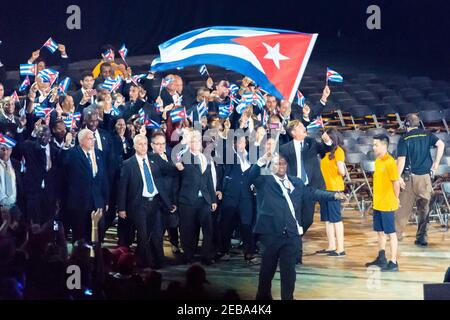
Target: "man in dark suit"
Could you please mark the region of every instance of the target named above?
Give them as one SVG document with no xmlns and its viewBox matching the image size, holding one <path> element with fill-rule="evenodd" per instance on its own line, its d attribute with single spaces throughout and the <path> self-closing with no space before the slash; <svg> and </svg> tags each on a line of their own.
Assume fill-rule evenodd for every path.
<svg viewBox="0 0 450 320">
<path fill-rule="evenodd" d="M 88 107 L 83 110 L 83 120 L 84 126 L 88 129 L 92 131 L 95 139 L 95 148 L 102 151 L 103 156 L 105 163 L 105 172 L 107 176 L 108 186 L 109 190 L 108 194 L 112 194 L 111 189 L 112 183 L 111 183 L 114 179 L 114 153 L 112 139 L 111 134 L 107 131 L 103 129 L 99 128 L 99 114 L 97 109 L 93 106 Z M 107 221 L 113 220 L 116 215 L 115 207 L 111 206 L 104 216 Z M 109 227 L 109 224 L 104 226 Z"/>
<path fill-rule="evenodd" d="M 331 146 L 332 142 L 329 136 L 325 132 L 322 136 L 323 143 L 318 143 L 315 139 L 308 137 L 304 125 L 298 120 L 293 120 L 288 125 L 287 130 L 293 139 L 291 142 L 280 146 L 280 152 L 288 162 L 288 174 L 300 178 L 305 184 L 318 189 L 325 189 L 325 183 L 320 168 L 320 163 L 317 154 L 324 154 L 331 150 Z M 303 206 L 304 206 L 301 224 L 306 232 L 313 222 L 315 201 L 311 200 L 305 200 Z"/>
<path fill-rule="evenodd" d="M 93 88 L 94 84 L 94 79 L 90 71 L 84 71 L 81 76 L 80 82 L 81 88 L 70 95 L 72 95 L 75 107 L 77 112 L 82 112 L 84 108 L 95 102 L 95 96 L 96 92 Z"/>
<path fill-rule="evenodd" d="M 145 101 L 142 99 L 144 98 L 143 93 L 142 87 L 133 83 L 132 83 L 129 88 L 129 100 L 123 105 L 119 107 L 122 113 L 125 120 L 128 121 L 129 118 L 133 115 L 138 114 L 139 110 L 144 107 Z"/>
<path fill-rule="evenodd" d="M 317 200 L 329 201 L 337 199 L 342 200 L 346 197 L 342 194 L 334 193 L 318 190 L 314 188 L 305 186 L 301 179 L 287 174 L 287 162 L 283 156 L 266 153 L 250 170 L 249 177 L 250 183 L 254 184 L 257 190 L 257 217 L 254 230 L 263 246 L 262 260 L 260 269 L 258 290 L 256 299 L 272 299 L 271 290 L 271 282 L 277 269 L 278 261 L 280 266 L 281 290 L 281 300 L 292 300 L 295 287 L 296 273 L 295 269 L 297 254 L 300 249 L 302 229 L 300 222 L 303 212 L 302 199 L 311 198 Z M 262 173 L 261 167 L 270 163 L 269 171 Z"/>
<path fill-rule="evenodd" d="M 167 231 L 172 248 L 172 252 L 175 254 L 180 253 L 179 244 L 179 232 L 178 234 L 179 217 L 178 213 L 174 212 L 172 213 L 162 210 L 163 232 Z M 161 131 L 157 131 L 152 134 L 151 144 L 152 152 L 166 162 L 169 167 L 173 167 L 176 174 L 177 172 L 171 160 L 171 149 L 167 147 L 165 134 Z M 165 187 L 172 203 L 176 203 L 179 180 L 179 174 L 165 177 L 164 182 Z"/>
<path fill-rule="evenodd" d="M 72 241 L 76 241 L 81 239 L 90 240 L 91 232 L 91 212 L 100 209 L 108 209 L 107 203 L 109 194 L 105 165 L 104 154 L 99 150 L 95 148 L 95 139 L 91 130 L 87 129 L 82 129 L 78 134 L 79 144 L 64 153 L 64 166 L 66 174 L 67 194 L 66 194 L 68 214 L 70 218 L 73 233 L 72 237 Z M 100 229 L 100 235 L 104 233 L 102 221 L 99 225 Z M 66 139 L 66 143 L 65 148 L 69 147 L 71 142 Z"/>
<path fill-rule="evenodd" d="M 182 158 L 176 164 L 177 169 L 181 172 L 180 183 L 180 187 L 178 193 L 178 198 L 180 217 L 180 233 L 181 243 L 184 251 L 186 263 L 191 263 L 197 246 L 196 237 L 198 226 L 201 226 L 203 235 L 202 252 L 202 264 L 209 265 L 214 262 L 212 258 L 214 254 L 212 249 L 213 239 L 213 230 L 211 213 L 217 209 L 217 201 L 212 178 L 210 165 L 205 155 L 201 154 L 202 144 L 202 138 L 200 132 L 196 131 L 189 132 L 189 151 L 185 153 Z"/>
<path fill-rule="evenodd" d="M 241 236 L 244 246 L 244 258 L 248 261 L 254 261 L 254 253 L 255 245 L 252 231 L 254 216 L 254 196 L 250 188 L 250 184 L 248 178 L 249 170 L 251 166 L 246 149 L 246 136 L 236 137 L 236 139 L 232 163 L 228 163 L 228 158 L 223 167 L 223 198 L 220 222 L 222 241 L 223 246 L 222 251 L 224 255 L 221 260 L 229 260 L 230 243 L 232 234 L 238 223 L 240 221 Z"/>
<path fill-rule="evenodd" d="M 27 213 L 34 223 L 43 224 L 54 217 L 56 208 L 56 202 L 60 197 L 60 187 L 57 183 L 62 180 L 57 176 L 62 173 L 59 169 L 59 151 L 54 145 L 50 144 L 51 137 L 50 128 L 46 125 L 41 125 L 37 130 L 37 135 L 36 140 L 26 140 L 20 147 L 22 156 L 24 157 L 27 169 L 23 179 L 27 205 Z"/>
<path fill-rule="evenodd" d="M 26 123 L 26 116 L 20 117 L 16 116 L 15 113 L 16 108 L 16 104 L 11 97 L 5 97 L 2 101 L 1 105 L 2 109 L 0 113 L 0 130 L 5 131 L 9 131 L 14 134 L 13 138 L 16 140 L 21 140 L 17 138 L 17 134 L 22 134 L 24 131 Z M 19 102 L 16 103 L 20 106 Z"/>
<path fill-rule="evenodd" d="M 171 212 L 176 211 L 176 206 L 172 204 L 164 184 L 164 170 L 166 165 L 162 159 L 157 155 L 148 153 L 148 141 L 145 135 L 140 134 L 135 136 L 134 141 L 135 155 L 123 163 L 119 187 L 118 209 L 120 218 L 130 218 L 136 228 L 138 245 L 137 252 L 144 267 L 160 268 L 164 262 L 162 226 L 160 214 L 160 207 L 164 206 Z"/>
</svg>

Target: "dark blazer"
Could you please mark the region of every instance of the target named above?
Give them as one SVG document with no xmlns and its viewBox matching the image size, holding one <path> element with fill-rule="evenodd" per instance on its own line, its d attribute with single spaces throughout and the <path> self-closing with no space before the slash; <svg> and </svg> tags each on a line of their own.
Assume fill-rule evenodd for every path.
<svg viewBox="0 0 450 320">
<path fill-rule="evenodd" d="M 77 112 L 81 112 L 82 114 L 83 109 L 90 105 L 91 103 L 90 101 L 83 105 L 80 105 L 80 103 L 83 97 L 83 93 L 81 89 L 81 88 L 76 91 L 70 93 L 70 94 L 72 97 L 74 102 L 74 106 L 75 106 Z M 97 96 L 94 96 L 94 101 L 96 97 Z"/>
<path fill-rule="evenodd" d="M 139 99 L 135 101 L 128 101 L 120 108 L 122 112 L 123 118 L 124 116 L 125 121 L 129 121 L 128 120 L 132 115 L 137 114 L 138 114 L 139 110 L 143 107 L 145 103 L 143 100 Z"/>
<path fill-rule="evenodd" d="M 26 167 L 26 171 L 23 178 L 24 188 L 24 192 L 27 194 L 32 194 L 41 190 L 42 179 L 44 180 L 46 189 L 49 197 L 51 197 L 59 195 L 59 190 L 58 181 L 62 180 L 58 178 L 58 174 L 61 174 L 60 168 L 61 162 L 61 156 L 60 152 L 55 145 L 50 144 L 50 156 L 52 165 L 50 170 L 46 172 L 46 158 L 45 149 L 41 147 L 41 146 L 37 140 L 26 140 L 20 147 L 21 154 L 25 159 Z"/>
<path fill-rule="evenodd" d="M 189 151 L 184 155 L 183 159 L 184 170 L 180 172 L 180 187 L 178 191 L 178 203 L 181 204 L 193 206 L 197 202 L 199 190 L 201 191 L 204 198 L 208 204 L 217 203 L 211 172 L 210 163 L 202 175 L 200 164 L 194 163 L 194 157 Z M 185 157 L 190 160 L 188 163 L 184 163 Z"/>
<path fill-rule="evenodd" d="M 238 202 L 241 198 L 248 199 L 253 199 L 253 194 L 250 188 L 249 176 L 250 168 L 243 172 L 242 171 L 236 154 L 234 154 L 234 160 L 233 164 L 227 164 L 223 165 L 223 177 L 222 192 L 224 197 L 230 198 Z"/>
<path fill-rule="evenodd" d="M 141 202 L 143 187 L 144 187 L 140 170 L 136 155 L 123 162 L 119 184 L 118 205 L 118 211 L 127 211 L 128 214 L 132 214 L 137 211 Z M 165 175 L 170 169 L 167 168 L 165 161 L 155 154 L 148 153 L 148 158 L 154 182 L 163 205 L 168 208 L 172 207 L 173 202 L 171 201 L 164 183 Z"/>
<path fill-rule="evenodd" d="M 163 184 L 166 190 L 169 197 L 171 203 L 175 204 L 178 196 L 179 182 L 180 177 L 176 168 L 174 164 L 171 160 L 171 149 L 168 147 L 166 147 L 166 155 L 168 160 L 166 163 L 161 157 L 161 156 L 155 153 L 151 153 L 156 157 L 158 157 L 165 162 L 165 171 L 166 175 L 164 178 L 164 182 Z"/>
<path fill-rule="evenodd" d="M 272 175 L 261 175 L 261 168 L 257 165 L 253 165 L 249 173 L 249 177 L 250 183 L 254 184 L 257 190 L 257 217 L 253 233 L 262 234 L 281 235 L 286 227 L 290 234 L 298 235 L 298 231 L 295 220 L 292 215 L 288 204 L 280 187 Z M 288 178 L 292 183 L 295 188 L 290 195 L 294 208 L 296 219 L 301 227 L 302 225 L 302 207 L 303 199 L 309 199 L 329 201 L 334 199 L 334 193 L 320 190 L 304 185 L 301 179 L 288 175 Z"/>
<path fill-rule="evenodd" d="M 93 177 L 91 168 L 88 160 L 82 148 L 78 145 L 64 152 L 64 164 L 67 180 L 66 179 L 67 197 L 67 210 L 82 211 L 92 210 L 96 208 L 105 208 L 109 194 L 107 176 L 105 170 L 105 161 L 103 152 L 97 149 L 95 151 L 97 166 L 98 169 L 95 177 Z"/>
<path fill-rule="evenodd" d="M 324 143 L 319 143 L 314 139 L 310 137 L 306 137 L 304 141 L 304 145 L 302 153 L 302 157 L 309 183 L 310 186 L 321 189 L 325 188 L 324 180 L 320 168 L 320 164 L 318 154 L 324 154 L 332 149 Z M 294 144 L 293 140 L 288 143 L 280 146 L 280 154 L 284 156 L 288 163 L 287 174 L 293 176 L 297 176 L 297 163 Z"/>
</svg>

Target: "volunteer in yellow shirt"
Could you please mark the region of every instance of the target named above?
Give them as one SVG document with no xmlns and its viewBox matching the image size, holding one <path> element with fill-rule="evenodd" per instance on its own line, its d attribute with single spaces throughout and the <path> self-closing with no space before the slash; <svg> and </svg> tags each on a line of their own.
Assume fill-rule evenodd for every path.
<svg viewBox="0 0 450 320">
<path fill-rule="evenodd" d="M 378 234 L 378 240 L 379 250 L 378 257 L 373 261 L 366 264 L 367 267 L 372 266 L 376 266 L 380 267 L 382 271 L 398 271 L 397 255 L 398 241 L 395 226 L 395 211 L 398 209 L 400 188 L 399 176 L 396 162 L 388 152 L 389 138 L 386 134 L 374 136 L 373 147 L 374 153 L 377 158 L 375 162 L 375 170 L 373 178 L 373 228 Z M 388 263 L 385 252 L 387 237 L 390 241 L 391 258 Z"/>
<path fill-rule="evenodd" d="M 332 191 L 341 192 L 345 190 L 343 177 L 345 174 L 345 153 L 343 149 L 343 139 L 341 134 L 335 129 L 327 129 L 327 133 L 333 142 L 331 151 L 325 154 L 321 160 L 320 165 L 321 171 L 324 178 L 327 191 Z M 340 201 L 320 201 L 320 207 L 321 221 L 325 222 L 327 238 L 328 238 L 328 248 L 317 251 L 316 253 L 320 255 L 326 255 L 336 257 L 342 257 L 346 255 L 344 248 L 344 230 L 341 213 L 341 205 Z"/>
</svg>

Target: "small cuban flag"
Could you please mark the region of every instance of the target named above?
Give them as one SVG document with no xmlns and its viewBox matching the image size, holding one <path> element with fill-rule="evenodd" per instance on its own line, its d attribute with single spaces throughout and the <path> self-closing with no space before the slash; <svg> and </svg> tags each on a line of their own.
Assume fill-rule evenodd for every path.
<svg viewBox="0 0 450 320">
<path fill-rule="evenodd" d="M 35 76 L 37 72 L 37 65 L 35 64 L 20 64 L 20 75 L 23 76 Z"/>
<path fill-rule="evenodd" d="M 206 104 L 206 100 L 204 100 L 198 104 L 197 107 L 197 111 L 200 118 L 208 114 L 208 110 Z"/>
<path fill-rule="evenodd" d="M 231 95 L 237 95 L 235 94 L 239 91 L 239 87 L 235 84 L 230 84 L 228 88 L 229 91 Z"/>
<path fill-rule="evenodd" d="M 149 129 L 160 129 L 161 127 L 161 125 L 155 121 L 151 119 L 147 119 L 146 117 L 145 122 L 145 127 Z"/>
<path fill-rule="evenodd" d="M 71 130 L 75 128 L 78 121 L 79 122 L 81 119 L 81 114 L 80 112 L 76 112 L 74 113 L 69 113 L 69 115 L 63 120 L 66 126 L 69 130 Z"/>
<path fill-rule="evenodd" d="M 247 104 L 251 104 L 253 103 L 253 99 L 254 97 L 253 92 L 245 92 L 247 93 L 243 93 L 241 97 L 241 102 L 245 102 Z"/>
<path fill-rule="evenodd" d="M 172 123 L 174 123 L 185 120 L 187 119 L 186 112 L 185 108 L 183 107 L 179 108 L 177 108 L 172 110 L 170 113 L 171 119 L 172 119 Z"/>
<path fill-rule="evenodd" d="M 333 70 L 327 67 L 327 72 L 326 79 L 327 81 L 336 82 L 343 82 L 343 78 L 340 74 Z"/>
<path fill-rule="evenodd" d="M 143 108 L 140 108 L 138 112 L 139 116 L 139 120 L 141 124 L 144 124 L 145 122 L 146 116 L 145 112 Z"/>
<path fill-rule="evenodd" d="M 202 76 L 206 75 L 209 76 L 209 73 L 207 69 L 206 65 L 201 65 L 199 68 L 199 72 Z"/>
<path fill-rule="evenodd" d="M 126 58 L 128 53 L 128 49 L 125 46 L 125 44 L 122 44 L 121 48 L 118 51 L 123 60 L 125 61 Z"/>
<path fill-rule="evenodd" d="M 111 108 L 110 114 L 113 116 L 119 116 L 121 113 L 120 109 L 113 105 Z"/>
<path fill-rule="evenodd" d="M 114 59 L 114 51 L 111 49 L 109 49 L 102 54 L 102 55 L 105 60 L 109 61 L 113 61 Z"/>
<path fill-rule="evenodd" d="M 58 44 L 50 37 L 43 45 L 42 47 L 44 47 L 48 49 L 52 54 L 57 50 L 58 46 Z"/>
<path fill-rule="evenodd" d="M 43 118 L 47 117 L 53 110 L 53 108 L 47 107 L 43 107 L 39 105 L 34 108 L 34 112 L 36 117 Z"/>
<path fill-rule="evenodd" d="M 131 80 L 135 85 L 139 85 L 138 84 L 142 79 L 146 78 L 147 75 L 145 74 L 140 74 L 132 76 Z"/>
<path fill-rule="evenodd" d="M 27 90 L 27 89 L 31 84 L 28 74 L 20 86 L 18 90 L 20 91 L 18 92 L 22 92 Z"/>
<path fill-rule="evenodd" d="M 17 143 L 14 139 L 6 135 L 4 135 L 0 133 L 0 144 L 6 146 L 6 147 L 11 149 L 11 148 L 15 147 L 15 146 Z"/>
<path fill-rule="evenodd" d="M 226 118 L 230 116 L 230 115 L 233 111 L 234 107 L 231 101 L 229 105 L 225 104 L 223 104 L 219 105 L 219 118 Z"/>
<path fill-rule="evenodd" d="M 19 102 L 20 101 L 18 95 L 16 91 L 15 90 L 11 96 L 12 101 L 15 103 Z"/>
<path fill-rule="evenodd" d="M 122 83 L 122 78 L 119 76 L 115 79 L 108 78 L 103 82 L 102 87 L 102 88 L 107 90 L 111 92 L 118 90 L 120 86 Z"/>
<path fill-rule="evenodd" d="M 257 91 L 256 91 L 253 96 L 253 104 L 255 104 L 261 110 L 263 109 L 266 103 L 265 99 L 261 92 Z"/>
<path fill-rule="evenodd" d="M 58 86 L 58 93 L 61 94 L 66 94 L 71 81 L 72 80 L 68 77 L 66 77 Z"/>
<path fill-rule="evenodd" d="M 305 98 L 301 92 L 299 91 L 301 90 L 297 90 L 297 104 L 301 107 L 303 107 L 305 103 Z"/>
<path fill-rule="evenodd" d="M 38 75 L 39 76 L 42 78 L 43 82 L 53 84 L 57 78 L 59 74 L 59 72 L 55 70 L 48 68 L 39 72 Z"/>
<path fill-rule="evenodd" d="M 324 127 L 324 123 L 323 122 L 322 117 L 318 117 L 317 119 L 313 121 L 308 125 L 306 129 L 308 130 L 309 129 L 323 128 Z"/>
</svg>

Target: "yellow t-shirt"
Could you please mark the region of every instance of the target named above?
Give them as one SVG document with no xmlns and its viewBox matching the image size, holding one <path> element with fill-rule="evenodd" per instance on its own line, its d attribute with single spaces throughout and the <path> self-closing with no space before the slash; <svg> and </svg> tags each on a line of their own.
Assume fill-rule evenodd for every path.
<svg viewBox="0 0 450 320">
<path fill-rule="evenodd" d="M 92 74 L 94 78 L 95 80 L 100 74 L 101 65 L 106 62 L 104 62 L 103 60 L 96 65 L 92 71 Z M 122 72 L 118 69 L 115 69 L 114 74 L 114 79 L 119 75 L 123 76 Z M 113 68 L 117 68 L 117 64 L 113 62 L 111 64 Z"/>
<path fill-rule="evenodd" d="M 345 153 L 341 147 L 337 147 L 334 159 L 330 160 L 329 157 L 330 152 L 326 153 L 325 157 L 320 161 L 320 165 L 321 171 L 325 181 L 326 190 L 331 191 L 344 191 L 344 180 L 342 176 L 338 173 L 338 169 L 337 162 L 340 161 L 345 162 Z"/>
<path fill-rule="evenodd" d="M 391 155 L 387 154 L 381 158 L 377 158 L 375 162 L 375 170 L 373 180 L 373 208 L 380 211 L 394 211 L 398 209 L 399 203 L 394 191 L 393 182 L 399 179 L 398 169 L 395 161 Z"/>
</svg>

